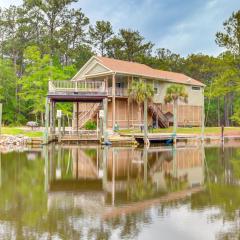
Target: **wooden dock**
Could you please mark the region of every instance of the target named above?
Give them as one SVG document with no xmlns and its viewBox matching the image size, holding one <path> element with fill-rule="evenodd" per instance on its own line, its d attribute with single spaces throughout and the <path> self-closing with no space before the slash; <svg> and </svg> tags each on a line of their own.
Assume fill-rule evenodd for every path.
<svg viewBox="0 0 240 240">
<path fill-rule="evenodd" d="M 172 133 L 150 133 L 152 134 L 148 134 L 148 139 L 150 143 L 169 143 L 169 144 L 173 142 L 174 138 L 176 138 L 176 141 L 185 141 L 197 139 L 200 139 L 199 135 L 193 134 L 178 134 L 174 136 Z M 139 143 L 144 143 L 144 135 L 142 134 L 125 134 L 121 136 L 127 136 L 135 138 L 135 140 Z"/>
</svg>

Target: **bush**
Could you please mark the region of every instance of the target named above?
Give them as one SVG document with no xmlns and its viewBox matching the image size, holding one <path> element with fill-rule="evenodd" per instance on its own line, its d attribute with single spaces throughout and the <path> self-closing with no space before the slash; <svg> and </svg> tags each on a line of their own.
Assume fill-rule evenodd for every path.
<svg viewBox="0 0 240 240">
<path fill-rule="evenodd" d="M 96 122 L 89 120 L 91 121 L 86 122 L 85 126 L 84 126 L 86 130 L 96 130 L 97 128 Z"/>
</svg>

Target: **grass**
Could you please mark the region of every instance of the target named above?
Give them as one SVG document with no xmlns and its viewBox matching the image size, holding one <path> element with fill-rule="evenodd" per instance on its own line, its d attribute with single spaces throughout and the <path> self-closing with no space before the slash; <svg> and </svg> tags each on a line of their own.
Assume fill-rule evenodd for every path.
<svg viewBox="0 0 240 240">
<path fill-rule="evenodd" d="M 199 127 L 191 127 L 186 128 L 180 127 L 177 129 L 177 133 L 181 134 L 201 134 L 201 128 Z M 206 127 L 205 130 L 205 134 L 221 134 L 221 127 Z M 171 133 L 173 132 L 173 128 L 171 126 L 170 128 L 162 129 L 153 129 L 153 133 Z M 224 133 L 226 133 L 240 131 L 240 127 L 225 127 L 224 129 Z M 126 133 L 124 134 L 133 133 L 138 133 L 142 132 L 138 129 L 123 129 L 125 130 L 120 130 L 119 133 Z M 150 133 L 152 132 L 150 131 L 149 131 Z"/>
<path fill-rule="evenodd" d="M 42 137 L 43 135 L 44 134 L 40 131 L 38 131 L 32 130 L 34 131 L 30 130 L 32 129 L 26 130 L 16 127 L 2 127 L 1 132 L 3 133 L 1 134 L 14 135 L 23 135 L 29 137 Z"/>
</svg>

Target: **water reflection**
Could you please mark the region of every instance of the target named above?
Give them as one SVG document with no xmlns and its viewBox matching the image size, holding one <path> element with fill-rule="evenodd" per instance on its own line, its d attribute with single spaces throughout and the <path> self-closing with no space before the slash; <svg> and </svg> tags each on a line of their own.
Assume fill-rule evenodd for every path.
<svg viewBox="0 0 240 240">
<path fill-rule="evenodd" d="M 134 202 L 161 196 L 166 193 L 203 185 L 204 179 L 204 163 L 202 153 L 202 149 L 198 147 L 180 148 L 176 149 L 171 147 L 153 148 L 148 149 L 119 147 L 110 148 L 105 146 L 82 147 L 72 146 L 72 148 L 68 148 L 60 146 L 52 146 L 49 153 L 48 173 L 48 184 L 47 188 L 50 196 L 57 191 L 59 199 L 64 199 L 60 193 L 64 194 L 69 191 L 79 195 L 82 199 L 86 197 L 89 204 L 91 196 L 96 205 L 96 197 L 99 196 L 99 203 L 112 206 Z M 57 197 L 55 193 L 54 199 Z"/>
<path fill-rule="evenodd" d="M 154 239 L 158 237 L 160 230 L 164 239 L 239 239 L 240 173 L 240 148 L 227 147 L 223 149 L 217 147 L 204 149 L 203 146 L 173 147 L 154 146 L 150 148 L 109 147 L 95 146 L 62 146 L 54 144 L 36 151 L 0 153 L 0 239 L 137 239 Z"/>
</svg>

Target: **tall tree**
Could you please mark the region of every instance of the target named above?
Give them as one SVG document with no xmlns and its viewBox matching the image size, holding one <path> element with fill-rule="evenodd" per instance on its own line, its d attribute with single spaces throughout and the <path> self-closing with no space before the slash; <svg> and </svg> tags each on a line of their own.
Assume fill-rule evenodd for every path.
<svg viewBox="0 0 240 240">
<path fill-rule="evenodd" d="M 119 59 L 121 59 L 131 61 L 141 61 L 141 58 L 145 56 L 150 56 L 153 46 L 154 45 L 150 42 L 145 42 L 145 40 L 143 36 L 141 36 L 139 32 L 129 29 L 120 29 L 118 35 L 114 38 L 108 42 L 108 55 L 113 55 L 113 53 L 118 53 L 117 55 Z"/>
<path fill-rule="evenodd" d="M 3 122 L 6 124 L 16 124 L 16 122 L 14 122 L 16 113 L 15 109 L 16 105 L 16 101 L 15 94 L 16 94 L 15 89 L 16 76 L 12 62 L 8 60 L 4 60 L 0 59 L 0 70 L 1 68 L 0 75 L 0 102 L 4 104 L 3 111 Z"/>
<path fill-rule="evenodd" d="M 40 119 L 42 126 L 44 121 L 45 98 L 47 93 L 48 87 L 48 82 L 51 76 L 51 80 L 59 79 L 59 80 L 63 79 L 67 79 L 75 73 L 75 69 L 71 67 L 63 68 L 60 66 L 49 65 L 51 60 L 50 55 L 46 54 L 42 56 L 40 49 L 36 46 L 30 46 L 25 49 L 24 55 L 26 67 L 24 76 L 20 79 L 20 83 L 22 87 L 19 94 L 21 98 L 27 102 L 28 110 L 31 114 L 35 116 L 36 120 L 38 120 L 40 115 Z"/>
<path fill-rule="evenodd" d="M 147 102 L 152 100 L 152 99 L 154 95 L 154 89 L 153 85 L 145 82 L 146 81 L 141 80 L 139 81 L 133 81 L 129 89 L 129 92 L 130 98 L 134 100 L 138 103 L 140 109 L 143 104 L 144 128 L 144 140 L 146 144 L 147 136 L 147 131 L 148 127 L 147 120 L 147 110 L 148 112 Z"/>
<path fill-rule="evenodd" d="M 100 51 L 102 57 L 103 56 L 106 54 L 107 45 L 106 47 L 107 41 L 109 41 L 113 34 L 113 30 L 110 22 L 108 21 L 97 21 L 95 26 L 90 26 L 89 30 L 90 40 L 96 48 Z"/>
<path fill-rule="evenodd" d="M 223 23 L 224 29 L 224 31 L 222 32 L 217 32 L 216 35 L 216 42 L 220 47 L 224 47 L 229 50 L 235 55 L 236 55 L 240 56 L 240 10 L 236 11 L 238 12 L 233 12 L 230 18 Z"/>
<path fill-rule="evenodd" d="M 57 53 L 58 45 L 58 34 L 59 28 L 61 28 L 64 21 L 63 17 L 67 15 L 64 13 L 68 12 L 68 7 L 69 7 L 71 3 L 77 2 L 77 0 L 25 0 L 24 3 L 28 8 L 36 7 L 45 17 L 43 22 L 47 30 L 47 32 L 45 36 L 46 37 L 46 41 L 48 44 L 51 57 L 52 56 Z"/>
</svg>

